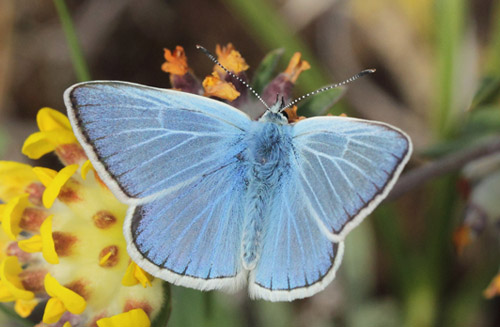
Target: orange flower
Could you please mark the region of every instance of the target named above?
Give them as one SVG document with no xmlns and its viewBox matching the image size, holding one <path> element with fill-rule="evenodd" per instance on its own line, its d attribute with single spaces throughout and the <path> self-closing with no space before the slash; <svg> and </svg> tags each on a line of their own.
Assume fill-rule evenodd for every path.
<svg viewBox="0 0 500 327">
<path fill-rule="evenodd" d="M 187 73 L 188 71 L 187 57 L 186 56 L 183 47 L 177 45 L 176 48 L 172 53 L 169 49 L 164 49 L 164 57 L 167 62 L 163 63 L 161 69 L 166 72 L 172 74 L 181 76 Z"/>
<path fill-rule="evenodd" d="M 310 69 L 310 65 L 307 61 L 303 60 L 301 60 L 301 54 L 298 52 L 296 52 L 291 59 L 288 66 L 284 72 L 292 83 L 295 83 L 301 73 L 306 70 Z"/>
<path fill-rule="evenodd" d="M 249 67 L 239 52 L 234 49 L 233 43 L 228 43 L 227 45 L 222 47 L 219 45 L 216 46 L 216 52 L 219 62 L 225 67 L 236 74 L 247 70 Z M 215 64 L 214 69 L 215 70 L 223 76 L 226 74 L 222 68 Z"/>
</svg>

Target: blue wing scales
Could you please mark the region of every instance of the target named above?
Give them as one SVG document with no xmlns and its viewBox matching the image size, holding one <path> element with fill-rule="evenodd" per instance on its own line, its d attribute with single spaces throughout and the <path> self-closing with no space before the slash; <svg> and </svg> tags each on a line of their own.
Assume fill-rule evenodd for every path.
<svg viewBox="0 0 500 327">
<path fill-rule="evenodd" d="M 66 91 L 65 96 L 69 117 L 75 129 L 75 133 L 98 171 L 121 201 L 131 204 L 143 203 L 163 193 L 180 186 L 184 183 L 192 183 L 209 171 L 236 156 L 236 144 L 240 142 L 250 121 L 247 115 L 229 106 L 215 100 L 176 91 L 159 89 L 123 82 L 89 82 L 76 85 Z"/>
<path fill-rule="evenodd" d="M 255 269 L 250 273 L 249 290 L 251 296 L 255 298 L 261 298 L 272 301 L 289 301 L 310 296 L 324 289 L 334 278 L 342 259 L 344 246 L 343 242 L 335 243 L 329 240 L 321 230 L 313 217 L 309 214 L 309 209 L 303 200 L 306 196 L 300 186 L 300 182 L 292 172 L 280 187 L 280 191 L 269 201 L 272 203 L 262 241 L 262 252 Z M 291 172 L 295 171 L 298 167 L 291 167 Z"/>
<path fill-rule="evenodd" d="M 304 120 L 297 123 L 293 128 L 294 141 L 300 186 L 304 191 L 305 196 L 303 200 L 318 224 L 332 241 L 341 241 L 349 231 L 362 221 L 389 192 L 410 156 L 412 147 L 410 140 L 403 132 L 387 124 L 356 119 L 337 117 L 319 117 Z"/>
</svg>

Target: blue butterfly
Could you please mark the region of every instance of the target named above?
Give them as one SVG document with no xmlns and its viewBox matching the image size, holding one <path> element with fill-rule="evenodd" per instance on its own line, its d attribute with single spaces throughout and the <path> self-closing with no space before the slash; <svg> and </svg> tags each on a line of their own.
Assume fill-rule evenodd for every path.
<svg viewBox="0 0 500 327">
<path fill-rule="evenodd" d="M 289 301 L 310 296 L 324 289 L 334 278 L 343 256 L 345 236 L 367 216 L 387 195 L 410 157 L 412 146 L 409 137 L 402 131 L 385 123 L 342 117 L 316 117 L 289 124 L 283 112 L 282 101 L 277 101 L 257 122 L 230 105 L 204 97 L 167 89 L 161 89 L 118 81 L 96 81 L 77 84 L 67 89 L 64 96 L 70 120 L 77 137 L 98 173 L 118 199 L 130 206 L 124 224 L 124 232 L 131 258 L 148 273 L 172 283 L 201 290 L 236 291 L 247 285 L 251 298 L 275 301 Z"/>
</svg>

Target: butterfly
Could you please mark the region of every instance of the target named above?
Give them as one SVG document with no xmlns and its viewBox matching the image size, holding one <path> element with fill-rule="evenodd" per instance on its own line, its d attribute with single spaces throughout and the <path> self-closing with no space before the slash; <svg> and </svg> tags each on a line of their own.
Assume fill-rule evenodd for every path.
<svg viewBox="0 0 500 327">
<path fill-rule="evenodd" d="M 138 265 L 151 274 L 174 284 L 201 290 L 220 290 L 233 292 L 247 286 L 251 298 L 273 301 L 289 301 L 310 296 L 322 290 L 333 280 L 342 260 L 345 236 L 356 226 L 387 196 L 410 157 L 412 146 L 409 137 L 397 128 L 381 122 L 330 116 L 308 118 L 289 125 L 280 100 L 272 106 L 256 121 L 232 106 L 209 98 L 173 90 L 155 88 L 126 82 L 110 81 L 94 81 L 77 84 L 66 90 L 64 97 L 74 132 L 99 175 L 118 199 L 129 206 L 123 228 L 130 256 Z"/>
</svg>

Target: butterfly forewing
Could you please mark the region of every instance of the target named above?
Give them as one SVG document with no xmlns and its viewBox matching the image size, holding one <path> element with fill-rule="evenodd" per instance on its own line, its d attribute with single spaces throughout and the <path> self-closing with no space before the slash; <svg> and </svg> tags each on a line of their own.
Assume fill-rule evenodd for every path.
<svg viewBox="0 0 500 327">
<path fill-rule="evenodd" d="M 245 128 L 250 122 L 248 117 L 235 109 L 220 102 L 180 92 L 159 89 L 123 82 L 90 82 L 76 85 L 66 91 L 65 98 L 70 119 L 75 129 L 76 134 L 100 175 L 122 201 L 129 203 L 141 203 L 162 193 L 193 182 L 208 172 L 223 165 L 238 153 L 233 146 L 243 137 Z"/>
</svg>

